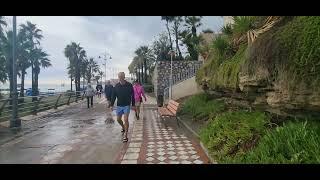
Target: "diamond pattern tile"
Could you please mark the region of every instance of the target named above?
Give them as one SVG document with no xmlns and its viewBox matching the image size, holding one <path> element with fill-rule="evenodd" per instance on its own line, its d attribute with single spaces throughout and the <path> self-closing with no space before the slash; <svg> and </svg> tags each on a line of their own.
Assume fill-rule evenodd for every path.
<svg viewBox="0 0 320 180">
<path fill-rule="evenodd" d="M 189 158 L 189 156 L 183 155 L 178 158 L 185 160 Z"/>
<path fill-rule="evenodd" d="M 165 153 L 161 151 L 161 152 L 156 153 L 161 156 L 165 155 Z"/>
<path fill-rule="evenodd" d="M 164 161 L 166 158 L 167 157 L 161 156 L 157 158 L 159 161 Z"/>
<path fill-rule="evenodd" d="M 197 152 L 192 150 L 187 152 L 190 154 L 196 154 Z"/>
<path fill-rule="evenodd" d="M 145 159 L 148 161 L 153 161 L 155 159 L 153 157 L 149 157 Z"/>
<path fill-rule="evenodd" d="M 183 147 L 179 147 L 176 149 L 181 151 L 186 149 Z"/>
<path fill-rule="evenodd" d="M 148 153 L 145 155 L 149 156 L 153 156 L 155 154 L 151 153 Z"/>
<path fill-rule="evenodd" d="M 199 160 L 192 161 L 196 164 L 203 164 L 203 161 Z"/>
<path fill-rule="evenodd" d="M 192 155 L 191 158 L 193 159 L 197 159 L 201 157 L 197 155 L 196 155 Z"/>
<path fill-rule="evenodd" d="M 183 155 L 188 153 L 184 151 L 179 151 L 178 154 Z"/>
<path fill-rule="evenodd" d="M 168 153 L 166 154 L 173 155 L 177 153 L 173 151 L 169 151 L 170 152 L 166 152 Z"/>
<path fill-rule="evenodd" d="M 193 162 L 185 160 L 184 160 L 180 163 L 183 164 L 191 164 Z"/>
<path fill-rule="evenodd" d="M 175 156 L 169 156 L 169 159 L 171 160 L 175 160 L 179 157 Z"/>
</svg>

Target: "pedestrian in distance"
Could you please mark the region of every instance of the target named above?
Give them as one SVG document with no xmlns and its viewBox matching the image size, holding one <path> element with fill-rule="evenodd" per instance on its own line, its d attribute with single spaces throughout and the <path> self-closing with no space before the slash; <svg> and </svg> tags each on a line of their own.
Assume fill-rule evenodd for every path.
<svg viewBox="0 0 320 180">
<path fill-rule="evenodd" d="M 96 87 L 96 91 L 99 99 L 100 98 L 101 98 L 102 91 L 103 89 L 102 85 L 98 83 Z"/>
<path fill-rule="evenodd" d="M 110 82 L 110 80 L 106 81 L 104 90 L 105 96 L 105 97 L 107 100 L 107 107 L 109 108 L 111 103 L 111 99 L 112 95 L 113 87 Z"/>
<path fill-rule="evenodd" d="M 95 95 L 95 91 L 89 82 L 88 84 L 85 91 L 85 95 L 87 98 L 87 107 L 90 108 L 90 107 L 89 105 L 91 104 L 91 107 L 93 107 L 93 96 Z M 89 103 L 89 99 L 91 102 L 92 103 Z"/>
<path fill-rule="evenodd" d="M 142 96 L 146 102 L 146 97 L 144 91 L 144 89 L 140 82 L 137 79 L 134 83 L 133 87 L 134 91 L 135 105 L 136 109 L 135 107 L 135 115 L 137 120 L 141 119 L 140 118 L 140 108 L 143 101 Z"/>
</svg>

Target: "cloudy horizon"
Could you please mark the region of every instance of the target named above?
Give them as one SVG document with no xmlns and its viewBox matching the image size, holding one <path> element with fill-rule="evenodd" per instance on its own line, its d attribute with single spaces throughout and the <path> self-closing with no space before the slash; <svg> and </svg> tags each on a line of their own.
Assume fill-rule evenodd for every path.
<svg viewBox="0 0 320 180">
<path fill-rule="evenodd" d="M 70 83 L 66 69 L 68 62 L 63 53 L 65 46 L 73 41 L 79 43 L 87 51 L 87 56 L 96 58 L 106 52 L 110 54 L 112 58 L 107 64 L 107 78 L 112 78 L 113 72 L 122 71 L 128 73 L 128 66 L 134 56 L 135 49 L 142 45 L 149 45 L 159 33 L 166 31 L 165 25 L 160 16 L 17 16 L 17 26 L 28 21 L 37 25 L 38 28 L 42 30 L 43 38 L 41 45 L 46 52 L 50 55 L 49 59 L 51 60 L 52 66 L 46 69 L 41 69 L 39 77 L 39 85 L 44 84 L 66 84 Z M 216 32 L 222 27 L 223 21 L 220 16 L 204 16 L 202 20 L 202 25 L 198 31 L 209 28 Z M 31 70 L 27 69 L 26 84 L 31 84 Z M 7 17 L 9 28 L 12 24 L 11 21 L 12 17 Z M 101 69 L 105 70 L 102 65 Z M 100 65 L 103 63 L 100 60 Z M 21 81 L 18 78 L 18 83 Z"/>
</svg>

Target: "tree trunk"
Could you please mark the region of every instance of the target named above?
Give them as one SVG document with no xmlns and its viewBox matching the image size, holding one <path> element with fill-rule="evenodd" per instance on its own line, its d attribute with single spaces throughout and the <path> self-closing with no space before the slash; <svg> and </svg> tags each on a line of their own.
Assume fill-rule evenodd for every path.
<svg viewBox="0 0 320 180">
<path fill-rule="evenodd" d="M 138 69 L 138 81 L 141 82 L 141 69 L 140 64 L 139 62 Z"/>
<path fill-rule="evenodd" d="M 32 96 L 37 96 L 36 95 L 35 82 L 35 68 L 33 63 L 32 66 Z M 36 98 L 33 97 L 32 100 L 32 101 L 36 101 Z"/>
<path fill-rule="evenodd" d="M 70 86 L 72 92 L 73 89 L 72 86 L 73 76 L 72 78 L 72 74 L 71 72 L 70 79 L 70 85 L 71 87 Z"/>
<path fill-rule="evenodd" d="M 178 52 L 179 61 L 180 60 L 182 59 L 182 54 L 180 50 L 179 44 L 178 40 L 179 41 L 178 29 L 178 25 L 176 21 L 174 24 L 174 28 L 176 39 L 175 40 L 176 44 L 176 48 Z"/>
<path fill-rule="evenodd" d="M 145 79 L 144 82 L 147 83 L 147 70 L 146 59 L 144 59 L 144 64 L 145 76 L 144 74 Z"/>
<path fill-rule="evenodd" d="M 24 97 L 24 86 L 25 76 L 26 72 L 25 71 L 27 70 L 23 69 L 22 68 L 21 77 L 21 84 L 20 93 L 20 97 Z M 23 102 L 23 99 L 22 100 Z"/>
<path fill-rule="evenodd" d="M 8 71 L 9 73 L 9 91 L 10 89 L 9 97 L 12 98 L 13 86 L 13 78 L 12 63 L 11 64 L 12 60 L 11 58 L 10 61 L 8 65 L 9 69 Z M 9 100 L 9 104 L 12 105 L 12 99 L 10 102 Z M 12 108 L 12 106 L 9 107 Z"/>
<path fill-rule="evenodd" d="M 171 51 L 173 49 L 172 40 L 170 31 L 169 27 L 169 23 L 170 22 L 166 21 L 166 27 L 169 35 L 170 45 Z"/>
<path fill-rule="evenodd" d="M 143 62 L 141 62 L 141 83 L 143 83 L 144 79 L 144 69 Z"/>
<path fill-rule="evenodd" d="M 83 89 L 84 91 L 84 86 L 85 78 L 85 74 L 83 77 Z"/>
</svg>

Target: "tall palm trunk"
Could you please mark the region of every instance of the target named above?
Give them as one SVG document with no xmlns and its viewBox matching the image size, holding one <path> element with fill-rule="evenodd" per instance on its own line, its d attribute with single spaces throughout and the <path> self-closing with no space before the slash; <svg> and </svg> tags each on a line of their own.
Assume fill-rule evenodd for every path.
<svg viewBox="0 0 320 180">
<path fill-rule="evenodd" d="M 145 83 L 143 82 L 144 80 L 144 66 L 142 61 L 141 64 L 141 83 Z"/>
<path fill-rule="evenodd" d="M 145 79 L 144 82 L 147 83 L 147 70 L 146 59 L 144 58 L 143 64 L 144 62 L 145 75 L 144 74 Z"/>
<path fill-rule="evenodd" d="M 26 71 L 24 67 L 23 68 L 21 72 L 21 82 L 20 93 L 20 97 L 24 97 L 24 86 L 25 76 L 26 72 L 24 71 Z M 22 103 L 24 102 L 24 98 L 20 98 L 22 99 L 18 99 L 20 100 L 17 102 Z"/>
<path fill-rule="evenodd" d="M 7 62 L 10 64 L 8 64 L 9 70 L 8 69 L 9 80 L 10 84 L 9 85 L 10 92 L 9 97 L 12 98 L 13 86 L 13 77 L 12 66 L 12 62 L 11 64 L 12 60 L 13 59 L 8 59 L 11 61 Z M 10 101 L 9 104 L 12 105 L 12 101 Z M 11 105 L 10 108 L 12 107 Z"/>
<path fill-rule="evenodd" d="M 21 74 L 21 86 L 20 93 L 20 97 L 24 97 L 24 84 L 25 78 L 26 70 L 27 69 L 23 68 Z M 23 102 L 23 99 L 22 100 Z"/>
<path fill-rule="evenodd" d="M 37 96 L 36 95 L 36 93 L 37 89 L 36 91 L 35 78 L 35 66 L 36 65 L 32 64 L 32 96 Z M 32 101 L 36 101 L 38 99 L 34 97 L 32 99 Z"/>
<path fill-rule="evenodd" d="M 72 82 L 73 80 L 72 73 L 70 76 L 70 84 L 71 92 L 73 90 L 72 86 Z"/>
<path fill-rule="evenodd" d="M 175 21 L 174 24 L 174 28 L 176 39 L 175 40 L 176 44 L 176 48 L 178 52 L 179 58 L 180 60 L 182 58 L 182 54 L 180 50 L 179 43 L 178 44 L 179 39 L 178 36 L 179 38 L 178 31 L 178 22 Z"/>
<path fill-rule="evenodd" d="M 169 23 L 167 19 L 166 22 L 166 27 L 169 35 L 170 45 L 171 51 L 173 49 L 172 40 L 170 31 L 169 27 Z"/>
</svg>

